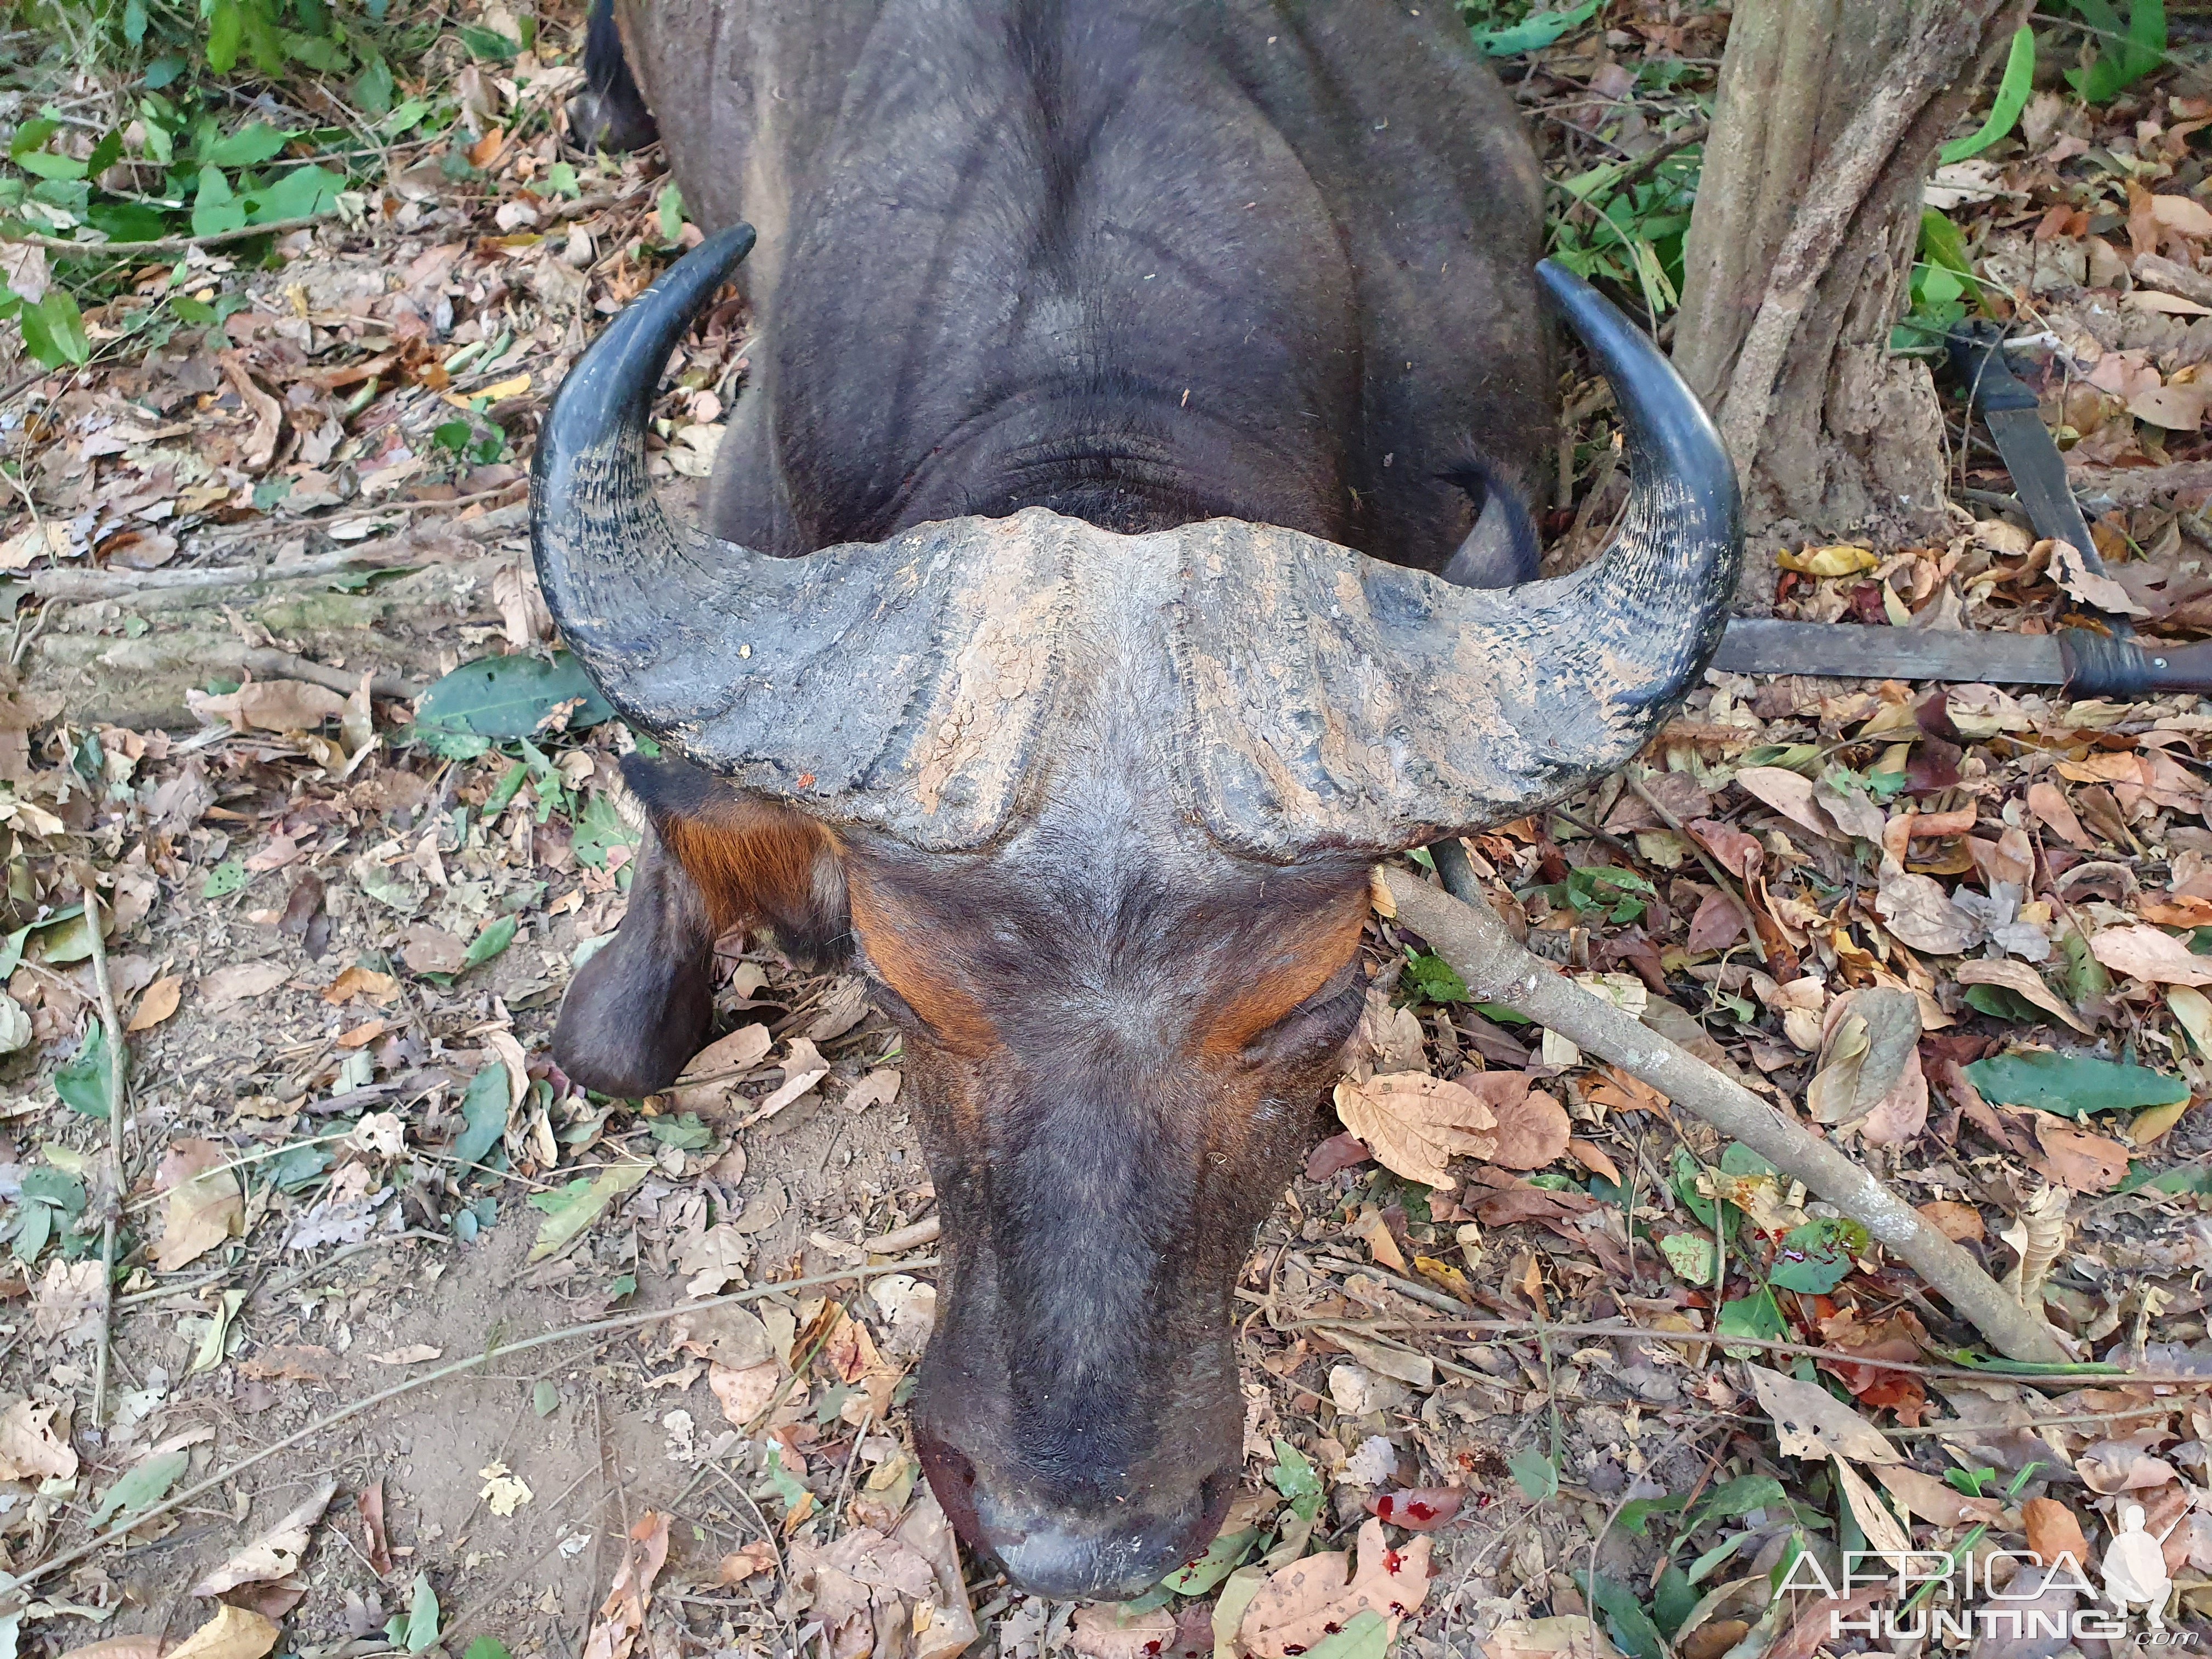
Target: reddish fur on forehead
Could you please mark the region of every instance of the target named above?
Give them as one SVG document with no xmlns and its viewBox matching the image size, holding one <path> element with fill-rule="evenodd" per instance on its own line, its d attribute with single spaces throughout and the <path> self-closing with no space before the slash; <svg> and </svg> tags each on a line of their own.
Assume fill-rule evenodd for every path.
<svg viewBox="0 0 2212 1659">
<path fill-rule="evenodd" d="M 1302 915 L 1276 939 L 1273 951 L 1256 964 L 1256 972 L 1217 1009 L 1202 1040 L 1203 1053 L 1214 1057 L 1231 1056 L 1321 989 L 1357 950 L 1369 904 L 1363 886 Z"/>
<path fill-rule="evenodd" d="M 878 973 L 933 1029 L 946 1049 L 961 1055 L 977 1056 L 1000 1046 L 1000 1033 L 981 1004 L 935 967 L 933 959 L 941 959 L 950 946 L 943 940 L 932 941 L 932 920 L 899 905 L 896 898 L 878 890 L 856 872 L 850 879 L 848 890 L 853 925 Z"/>
<path fill-rule="evenodd" d="M 785 913 L 805 908 L 814 891 L 817 860 L 834 846 L 826 830 L 793 809 L 732 795 L 702 812 L 664 817 L 658 827 L 664 842 L 705 897 L 718 932 L 761 919 L 777 920 Z"/>
</svg>

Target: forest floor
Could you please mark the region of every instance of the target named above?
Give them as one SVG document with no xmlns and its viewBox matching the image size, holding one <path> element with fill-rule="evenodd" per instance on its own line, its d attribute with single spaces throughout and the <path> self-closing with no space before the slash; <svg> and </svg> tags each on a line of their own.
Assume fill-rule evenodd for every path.
<svg viewBox="0 0 2212 1659">
<path fill-rule="evenodd" d="M 229 162 L 266 235 L 193 231 L 85 284 L 74 261 L 20 241 L 0 249 L 8 289 L 76 360 L 43 368 L 19 339 L 0 382 L 0 1652 L 224 1659 L 447 1651 L 470 1659 L 998 1654 L 1380 1659 L 1395 1619 L 1301 1640 L 1283 1576 L 1358 1542 L 1434 1568 L 1397 1641 L 1410 1654 L 1800 1659 L 1841 1646 L 1792 1564 L 1900 1543 L 1972 1558 L 2045 1609 L 2089 1605 L 2051 1564 L 2098 1559 L 2140 1504 L 2174 1584 L 2169 1620 L 2212 1620 L 2212 705 L 1717 674 L 1626 775 L 1469 843 L 1479 872 L 1529 945 L 1852 1152 L 2048 1320 L 2082 1370 L 1995 1375 L 1970 1328 L 1853 1223 L 1641 1084 L 1493 1008 L 1382 916 L 1366 939 L 1374 989 L 1338 1098 L 1386 1120 L 1407 1073 L 1458 1084 L 1496 1118 L 1495 1151 L 1432 1190 L 1381 1133 L 1354 1141 L 1316 1100 L 1310 1163 L 1262 1229 L 1238 1290 L 1249 1462 L 1228 1533 L 1204 1563 L 1121 1609 L 1044 1603 L 957 1552 L 918 1474 L 903 1402 L 933 1311 L 933 1209 L 890 1027 L 848 978 L 807 975 L 760 945 L 726 939 L 716 1041 L 669 1097 L 615 1102 L 573 1089 L 546 1050 L 566 980 L 621 918 L 636 836 L 617 805 L 615 762 L 634 742 L 553 647 L 524 534 L 530 433 L 575 352 L 696 234 L 653 152 L 599 159 L 563 143 L 581 21 L 491 4 L 424 32 L 396 70 L 290 76 L 209 96 L 210 125 L 162 139 Z M 2012 136 L 1941 173 L 1929 199 L 1957 239 L 1915 282 L 1923 325 L 1978 302 L 2028 337 L 2116 588 L 2054 568 L 1954 398 L 1948 528 L 1923 544 L 1790 549 L 1765 606 L 1834 624 L 2049 630 L 2093 602 L 2175 641 L 2212 633 L 2212 86 L 2187 46 L 2094 106 L 2050 76 Z M 1557 246 L 1663 313 L 1726 21 L 1665 0 L 1612 0 L 1598 17 L 1500 61 L 1556 182 Z M 11 166 L 29 179 L 91 172 L 109 206 L 159 194 L 147 133 L 181 108 L 13 36 Z M 678 352 L 658 411 L 653 466 L 679 498 L 696 488 L 746 374 L 746 318 L 724 301 Z M 1552 560 L 1571 565 L 1602 541 L 1626 491 L 1601 388 L 1571 372 Z M 256 127 L 344 168 L 345 191 L 289 227 Z M 113 1201 L 101 965 L 129 1053 Z M 2050 1659 L 2065 1643 L 1984 1635 L 1992 1659 Z M 103 1224 L 117 1217 L 113 1310 L 101 1317 Z"/>
</svg>

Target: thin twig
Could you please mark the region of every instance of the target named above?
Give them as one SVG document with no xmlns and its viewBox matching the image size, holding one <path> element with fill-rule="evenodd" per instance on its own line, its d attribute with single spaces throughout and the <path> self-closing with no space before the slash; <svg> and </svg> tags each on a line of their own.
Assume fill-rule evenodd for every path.
<svg viewBox="0 0 2212 1659">
<path fill-rule="evenodd" d="M 2117 1367 L 2066 1374 L 2013 1372 L 2002 1369 L 1950 1366 L 1879 1358 L 1861 1352 L 1711 1331 L 1673 1331 L 1618 1322 L 1572 1324 L 1503 1318 L 1389 1321 L 1309 1320 L 1286 1322 L 1276 1328 L 1285 1331 L 1338 1327 L 1358 1334 L 1396 1328 L 1414 1332 L 1461 1332 L 1475 1334 L 1625 1338 L 1696 1346 L 1752 1347 L 1793 1357 L 1825 1358 L 1870 1369 L 1943 1379 L 2075 1387 L 2105 1384 L 2212 1387 L 2212 1376 L 2143 1376 Z"/>
<path fill-rule="evenodd" d="M 123 1123 L 129 1048 L 117 1011 L 102 931 L 97 879 L 89 871 L 81 871 L 79 877 L 98 1006 L 108 1047 L 107 1120 L 102 1206 L 101 1283 L 91 1418 L 94 1426 L 104 1425 L 107 1378 L 111 1355 L 117 1237 L 125 1183 L 122 1158 Z"/>
<path fill-rule="evenodd" d="M 319 223 L 332 216 L 329 211 L 199 235 L 180 236 L 132 241 L 84 242 L 27 232 L 0 237 L 0 244 L 28 246 L 80 257 L 134 256 L 179 252 L 264 235 L 282 234 Z"/>
<path fill-rule="evenodd" d="M 658 1323 L 675 1316 L 755 1301 L 798 1290 L 870 1278 L 893 1272 L 911 1272 L 941 1266 L 939 1257 L 922 1261 L 859 1267 L 778 1282 L 686 1304 L 683 1307 L 646 1310 L 562 1328 L 482 1350 L 470 1357 L 408 1379 L 342 1407 L 220 1469 L 164 1501 L 119 1520 L 76 1546 L 0 1581 L 0 1597 L 10 1595 L 123 1539 L 150 1522 L 171 1513 L 276 1454 L 330 1431 L 337 1425 L 421 1389 L 483 1367 L 496 1360 L 554 1344 Z"/>
</svg>

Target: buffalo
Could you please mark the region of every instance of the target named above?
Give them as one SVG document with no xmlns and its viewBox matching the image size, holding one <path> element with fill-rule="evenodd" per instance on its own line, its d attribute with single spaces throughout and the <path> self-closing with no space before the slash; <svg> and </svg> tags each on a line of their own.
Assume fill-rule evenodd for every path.
<svg viewBox="0 0 2212 1659">
<path fill-rule="evenodd" d="M 1257 1224 L 1279 1197 L 1364 1002 L 1358 948 L 1377 860 L 1521 814 L 1626 761 L 1683 698 L 1718 640 L 1741 551 L 1734 473 L 1705 415 L 1644 334 L 1541 253 L 1540 175 L 1513 108 L 1445 0 L 633 0 L 593 54 L 592 103 L 614 131 L 659 132 L 703 241 L 620 314 L 568 374 L 538 438 L 532 526 L 540 584 L 567 641 L 609 700 L 662 750 L 624 769 L 651 824 L 620 931 L 571 984 L 554 1045 L 572 1079 L 618 1096 L 665 1088 L 708 1035 L 716 935 L 765 925 L 790 955 L 857 972 L 903 1037 L 948 1258 L 914 1416 L 927 1479 L 959 1531 L 1032 1592 L 1125 1597 L 1206 1547 L 1238 1483 L 1243 1413 L 1231 1332 L 1234 1284 Z M 1557 392 L 1546 295 L 1612 380 L 1634 483 L 1610 545 L 1574 574 L 1537 581 L 1528 503 L 1552 445 Z M 742 286 L 760 334 L 712 477 L 702 528 L 665 516 L 644 468 L 649 404 L 668 353 L 726 280 Z"/>
</svg>

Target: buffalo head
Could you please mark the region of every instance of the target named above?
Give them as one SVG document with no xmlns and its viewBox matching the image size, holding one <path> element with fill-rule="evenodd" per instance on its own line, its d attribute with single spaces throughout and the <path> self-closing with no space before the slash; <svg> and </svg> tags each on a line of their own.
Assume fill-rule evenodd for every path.
<svg viewBox="0 0 2212 1659">
<path fill-rule="evenodd" d="M 717 927 L 765 916 L 788 944 L 847 956 L 907 1034 L 907 1066 L 945 1222 L 946 1277 L 915 1412 L 930 1481 L 957 1524 L 1033 1591 L 1127 1595 L 1203 1547 L 1236 1485 L 1243 1415 L 1231 1340 L 1233 1281 L 1255 1224 L 1280 1194 L 1364 995 L 1357 951 L 1376 859 L 1518 815 L 1627 760 L 1679 703 L 1718 640 L 1740 556 L 1734 473 L 1708 420 L 1657 351 L 1583 282 L 1547 264 L 1544 285 L 1613 382 L 1635 484 L 1611 546 L 1572 576 L 1482 592 L 1273 526 L 1222 520 L 1127 537 L 1042 510 L 924 525 L 890 540 L 777 559 L 668 520 L 647 485 L 643 436 L 657 374 L 691 318 L 753 239 L 742 226 L 704 242 L 619 317 L 569 374 L 538 441 L 533 532 L 542 587 L 569 643 L 614 705 L 680 758 L 632 769 L 657 828 L 621 938 L 578 978 L 556 1045 L 580 1079 L 629 1091 L 665 1085 L 705 1033 L 707 953 Z"/>
</svg>

